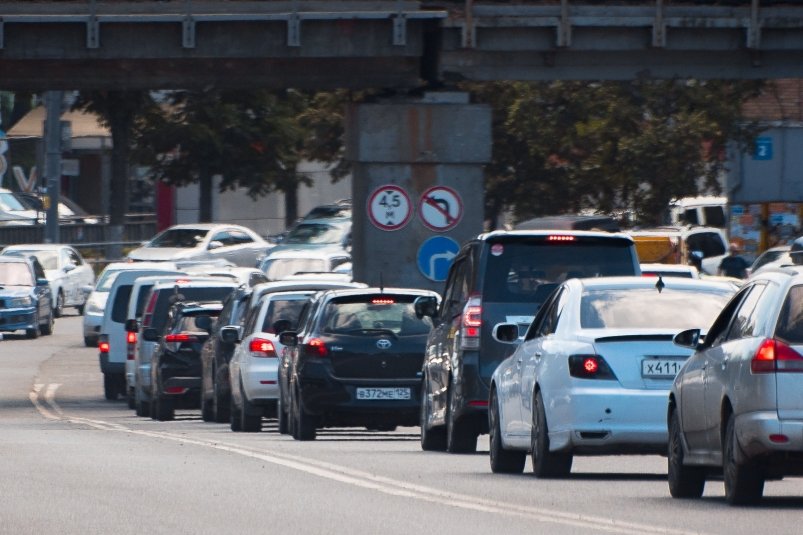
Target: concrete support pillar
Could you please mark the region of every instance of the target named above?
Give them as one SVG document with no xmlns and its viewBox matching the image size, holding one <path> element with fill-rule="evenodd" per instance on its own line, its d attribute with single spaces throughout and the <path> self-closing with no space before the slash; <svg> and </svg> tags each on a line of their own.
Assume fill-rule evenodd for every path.
<svg viewBox="0 0 803 535">
<path fill-rule="evenodd" d="M 346 150 L 353 167 L 352 199 L 353 203 L 353 258 L 355 279 L 373 285 L 393 286 L 427 288 L 441 291 L 447 268 L 455 251 L 448 243 L 460 244 L 482 232 L 484 200 L 484 166 L 491 159 L 491 109 L 485 105 L 470 104 L 467 93 L 434 92 L 417 99 L 407 97 L 375 103 L 352 105 L 346 114 Z"/>
</svg>

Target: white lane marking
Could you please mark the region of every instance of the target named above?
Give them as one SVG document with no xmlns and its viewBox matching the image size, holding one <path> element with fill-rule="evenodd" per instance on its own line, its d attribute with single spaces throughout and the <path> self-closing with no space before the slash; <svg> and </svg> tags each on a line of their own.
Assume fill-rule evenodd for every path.
<svg viewBox="0 0 803 535">
<path fill-rule="evenodd" d="M 600 531 L 638 535 L 646 533 L 660 533 L 674 535 L 683 535 L 699 533 L 618 520 L 610 518 L 570 513 L 542 508 L 510 504 L 463 494 L 451 493 L 438 489 L 409 483 L 317 460 L 273 452 L 269 453 L 250 449 L 237 445 L 198 439 L 168 432 L 137 430 L 116 423 L 66 415 L 55 400 L 55 393 L 60 384 L 49 384 L 46 390 L 45 401 L 54 413 L 40 403 L 38 397 L 43 385 L 36 384 L 30 396 L 34 406 L 47 418 L 85 425 L 101 430 L 121 432 L 200 446 L 260 460 L 327 479 L 394 496 L 409 498 L 464 509 L 520 517 L 545 523 L 549 523 Z"/>
</svg>

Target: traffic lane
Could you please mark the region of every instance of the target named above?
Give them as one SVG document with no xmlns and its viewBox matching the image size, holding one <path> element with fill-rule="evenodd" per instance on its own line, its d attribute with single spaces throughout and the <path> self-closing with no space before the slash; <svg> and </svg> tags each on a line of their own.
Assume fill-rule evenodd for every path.
<svg viewBox="0 0 803 535">
<path fill-rule="evenodd" d="M 579 507 L 582 513 L 601 521 L 614 519 L 697 532 L 746 533 L 778 521 L 777 509 L 800 506 L 803 487 L 799 479 L 767 483 L 767 493 L 770 497 L 761 508 L 735 510 L 724 504 L 721 480 L 708 482 L 706 495 L 702 501 L 679 501 L 670 499 L 665 478 L 666 460 L 659 456 L 599 457 L 576 457 L 572 475 L 565 480 L 537 480 L 530 475 L 506 476 L 490 474 L 487 455 L 487 436 L 480 440 L 481 453 L 474 455 L 453 455 L 420 451 L 416 428 L 403 428 L 393 433 L 376 433 L 358 429 L 340 430 L 322 430 L 315 442 L 298 442 L 275 433 L 275 422 L 266 420 L 266 432 L 259 434 L 231 433 L 227 425 L 202 423 L 197 411 L 180 411 L 178 421 L 161 423 L 135 416 L 122 402 L 110 403 L 103 400 L 101 380 L 96 363 L 84 356 L 88 350 L 79 346 L 69 358 L 73 366 L 57 368 L 56 358 L 45 365 L 63 384 L 58 391 L 58 400 L 68 414 L 85 414 L 135 429 L 157 430 L 216 443 L 223 443 L 349 472 L 360 477 L 379 477 L 407 485 L 413 484 L 441 491 L 445 489 L 461 497 L 489 499 L 539 510 L 545 507 L 551 512 L 576 513 Z M 89 383 L 72 376 L 73 371 L 89 379 Z M 791 530 L 797 527 L 790 522 L 786 527 Z"/>
</svg>

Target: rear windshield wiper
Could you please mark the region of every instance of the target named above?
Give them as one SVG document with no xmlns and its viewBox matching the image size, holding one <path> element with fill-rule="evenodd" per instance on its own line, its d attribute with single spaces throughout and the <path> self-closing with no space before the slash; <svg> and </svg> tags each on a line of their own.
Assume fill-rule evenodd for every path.
<svg viewBox="0 0 803 535">
<path fill-rule="evenodd" d="M 397 339 L 397 335 L 392 330 L 385 328 L 359 328 L 355 329 L 351 329 L 344 332 L 349 333 L 360 332 L 369 333 L 382 333 L 387 334 Z"/>
</svg>

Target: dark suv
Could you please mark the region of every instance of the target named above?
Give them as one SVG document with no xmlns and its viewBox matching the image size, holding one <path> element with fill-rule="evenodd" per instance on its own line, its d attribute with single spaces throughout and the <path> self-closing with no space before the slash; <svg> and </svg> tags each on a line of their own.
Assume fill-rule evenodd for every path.
<svg viewBox="0 0 803 535">
<path fill-rule="evenodd" d="M 633 240 L 626 235 L 602 232 L 548 230 L 544 231 L 499 231 L 483 234 L 464 244 L 450 269 L 440 307 L 433 298 L 419 298 L 416 302 L 416 314 L 433 318 L 434 327 L 428 338 L 423 373 L 421 412 L 421 445 L 424 450 L 447 450 L 451 452 L 475 452 L 478 435 L 488 431 L 487 414 L 490 378 L 499 363 L 509 355 L 512 346 L 499 343 L 492 336 L 495 325 L 502 322 L 519 324 L 522 331 L 527 328 L 540 306 L 559 283 L 570 278 L 641 274 Z"/>
</svg>

